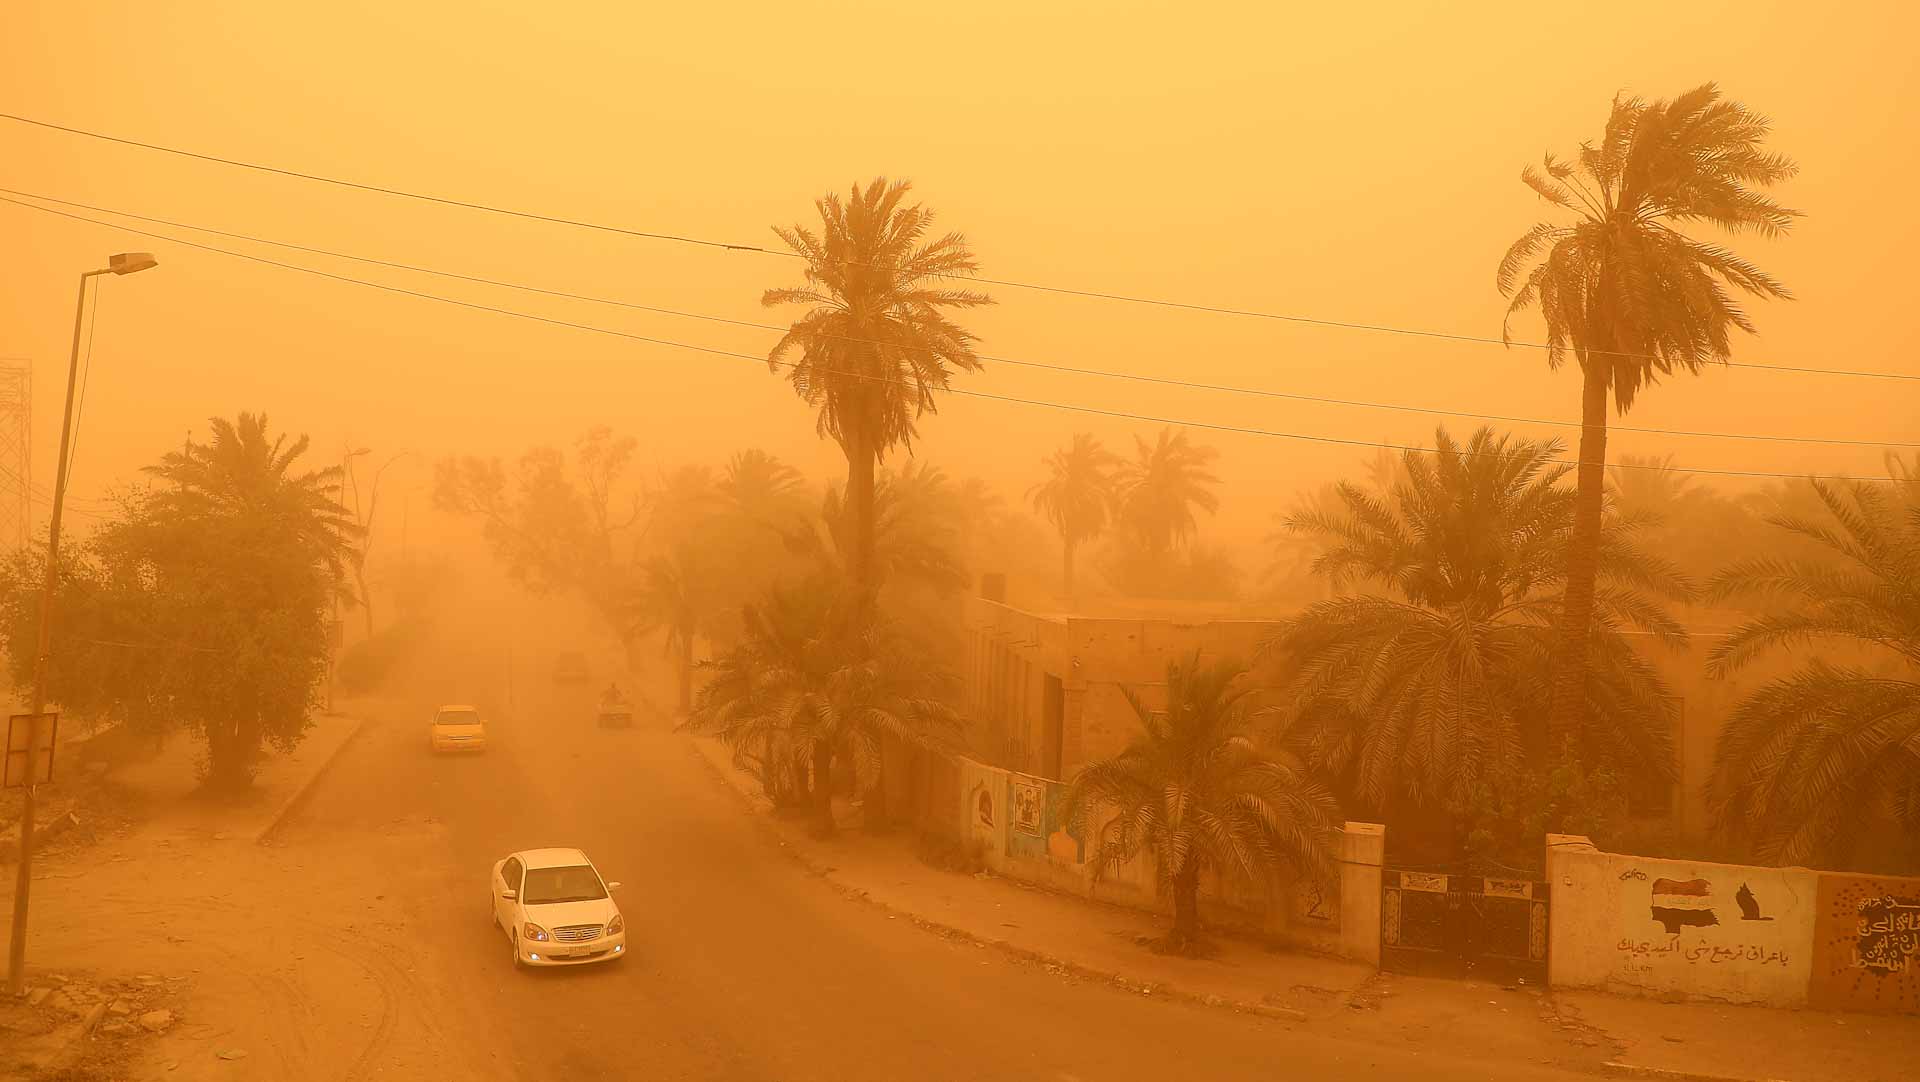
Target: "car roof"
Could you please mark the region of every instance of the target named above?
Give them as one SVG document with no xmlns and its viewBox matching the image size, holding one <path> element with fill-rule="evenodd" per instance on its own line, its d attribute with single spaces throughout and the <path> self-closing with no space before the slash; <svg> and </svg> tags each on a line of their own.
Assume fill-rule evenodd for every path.
<svg viewBox="0 0 1920 1082">
<path fill-rule="evenodd" d="M 549 847 L 522 851 L 512 855 L 519 858 L 525 867 L 530 868 L 562 867 L 592 864 L 583 852 L 578 848 Z"/>
<path fill-rule="evenodd" d="M 477 706 L 458 704 L 441 705 L 437 711 L 441 713 L 458 712 L 478 712 Z"/>
</svg>

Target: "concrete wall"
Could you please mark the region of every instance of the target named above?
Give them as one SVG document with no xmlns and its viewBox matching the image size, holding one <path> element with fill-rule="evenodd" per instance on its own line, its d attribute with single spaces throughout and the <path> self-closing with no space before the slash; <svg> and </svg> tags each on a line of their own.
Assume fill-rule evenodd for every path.
<svg viewBox="0 0 1920 1082">
<path fill-rule="evenodd" d="M 937 797 L 915 803 L 916 827 L 941 837 L 957 839 L 977 849 L 990 870 L 1010 878 L 1143 909 L 1164 912 L 1167 902 L 1159 896 L 1156 867 L 1149 854 L 1107 869 L 1096 883 L 1091 861 L 1103 822 L 1097 809 L 1091 821 L 1075 824 L 1067 814 L 1068 786 L 1062 782 L 1008 770 L 962 757 L 930 756 L 916 777 Z M 1380 861 L 1385 835 L 1379 825 L 1350 823 L 1330 842 L 1339 859 L 1330 883 L 1284 875 L 1254 888 L 1208 876 L 1202 881 L 1202 904 L 1207 921 L 1261 933 L 1298 946 L 1339 954 L 1378 964 Z"/>
<path fill-rule="evenodd" d="M 1779 869 L 1656 859 L 1602 852 L 1583 837 L 1549 835 L 1546 872 L 1551 891 L 1549 978 L 1551 985 L 1784 1006 L 1804 1004 L 1813 967 L 1812 948 L 1819 874 L 1802 868 Z"/>
<path fill-rule="evenodd" d="M 1834 1009 L 1920 1013 L 1920 878 L 1892 878 L 1821 872 L 1818 890 L 1808 1000 L 1811 1006 Z"/>
</svg>

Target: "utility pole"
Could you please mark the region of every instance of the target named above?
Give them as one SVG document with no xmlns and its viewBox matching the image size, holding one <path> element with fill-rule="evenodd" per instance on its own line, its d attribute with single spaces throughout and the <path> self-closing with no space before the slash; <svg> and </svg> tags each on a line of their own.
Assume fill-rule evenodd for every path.
<svg viewBox="0 0 1920 1082">
<path fill-rule="evenodd" d="M 40 743 L 40 718 L 46 707 L 52 617 L 59 576 L 59 541 L 72 432 L 75 385 L 79 360 L 80 338 L 89 279 L 104 274 L 126 275 L 155 266 L 157 261 L 146 252 L 114 255 L 108 267 L 83 273 L 80 279 L 51 510 L 45 574 L 39 608 L 34 688 L 29 726 L 29 766 L 24 793 L 14 907 L 9 950 L 8 993 L 18 996 L 25 993 L 25 966 L 36 794 L 32 758 Z"/>
</svg>

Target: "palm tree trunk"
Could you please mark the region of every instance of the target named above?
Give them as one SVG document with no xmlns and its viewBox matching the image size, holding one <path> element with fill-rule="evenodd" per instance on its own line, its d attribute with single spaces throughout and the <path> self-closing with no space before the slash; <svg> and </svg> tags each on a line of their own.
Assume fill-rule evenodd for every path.
<svg viewBox="0 0 1920 1082">
<path fill-rule="evenodd" d="M 1199 878 L 1197 865 L 1190 863 L 1188 867 L 1175 875 L 1173 880 L 1174 926 L 1167 945 L 1172 953 L 1194 954 L 1199 946 L 1199 926 L 1197 897 Z"/>
<path fill-rule="evenodd" d="M 812 779 L 816 832 L 822 836 L 831 835 L 835 829 L 832 805 L 832 765 L 833 753 L 831 745 L 826 741 L 816 740 L 812 746 L 813 772 Z"/>
<path fill-rule="evenodd" d="M 855 584 L 868 596 L 877 590 L 874 562 L 875 542 L 875 456 L 865 418 L 859 418 L 852 427 L 846 447 L 849 466 L 848 475 L 848 496 L 854 515 L 854 546 L 851 570 Z"/>
<path fill-rule="evenodd" d="M 1074 568 L 1075 542 L 1069 538 L 1064 545 L 1063 572 L 1064 589 L 1067 600 L 1071 601 L 1075 598 Z"/>
<path fill-rule="evenodd" d="M 1549 754 L 1557 753 L 1565 743 L 1582 739 L 1586 726 L 1586 689 L 1590 633 L 1604 502 L 1608 395 L 1608 358 L 1588 355 L 1583 385 L 1582 430 L 1572 528 L 1567 555 L 1567 571 L 1546 733 Z"/>
<path fill-rule="evenodd" d="M 693 632 L 689 629 L 681 635 L 679 666 L 679 711 L 683 718 L 690 712 L 691 706 L 694 663 L 693 650 Z"/>
<path fill-rule="evenodd" d="M 355 575 L 360 594 L 359 600 L 362 609 L 366 638 L 371 641 L 374 631 L 374 622 L 371 606 L 370 596 L 367 586 L 364 571 L 364 560 L 355 562 Z"/>
</svg>

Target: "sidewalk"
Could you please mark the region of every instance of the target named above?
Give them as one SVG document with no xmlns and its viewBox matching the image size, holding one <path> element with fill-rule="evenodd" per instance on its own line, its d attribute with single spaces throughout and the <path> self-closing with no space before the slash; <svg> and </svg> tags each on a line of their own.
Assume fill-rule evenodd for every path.
<svg viewBox="0 0 1920 1082">
<path fill-rule="evenodd" d="M 1140 940 L 1163 932 L 1165 918 L 1130 908 L 1045 890 L 989 874 L 966 875 L 934 869 L 917 858 L 909 831 L 878 838 L 853 828 L 824 843 L 807 836 L 803 824 L 773 817 L 753 778 L 734 768 L 725 748 L 710 738 L 691 739 L 704 761 L 740 796 L 782 848 L 842 893 L 937 932 L 1031 960 L 1066 979 L 1108 982 L 1131 992 L 1262 1014 L 1286 1024 L 1366 1042 L 1465 1057 L 1615 1073 L 1625 1064 L 1664 1078 L 1786 1079 L 1795 1082 L 1866 1082 L 1913 1078 L 1920 1042 L 1920 1017 L 1837 1014 L 1704 1004 L 1671 1004 L 1592 993 L 1548 993 L 1542 988 L 1379 974 L 1362 964 L 1223 938 L 1214 957 L 1198 960 L 1154 954 Z"/>
<path fill-rule="evenodd" d="M 0 1078 L 93 1077 L 127 1077 L 137 1063 L 166 1064 L 171 1077 L 196 1079 L 212 1067 L 187 1061 L 215 1058 L 214 1039 L 258 1025 L 248 1015 L 260 1007 L 263 958 L 239 952 L 245 938 L 234 933 L 247 919 L 231 901 L 250 882 L 278 888 L 286 877 L 267 862 L 269 851 L 256 846 L 313 785 L 363 724 L 357 717 L 319 717 L 295 751 L 264 757 L 252 790 L 240 799 L 219 799 L 199 792 L 196 763 L 200 742 L 180 733 L 156 752 L 101 768 L 74 771 L 68 799 L 85 799 L 92 812 L 110 808 L 125 814 L 109 822 L 93 818 L 35 856 L 28 997 L 0 999 Z M 304 899 L 278 898 L 256 911 L 285 921 Z M 10 931 L 11 911 L 0 913 L 0 939 Z"/>
</svg>

